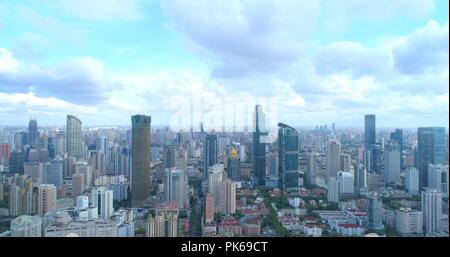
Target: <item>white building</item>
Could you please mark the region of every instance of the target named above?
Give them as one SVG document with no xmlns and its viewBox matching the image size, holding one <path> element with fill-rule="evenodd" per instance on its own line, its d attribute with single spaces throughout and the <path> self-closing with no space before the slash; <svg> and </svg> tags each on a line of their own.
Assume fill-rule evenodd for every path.
<svg viewBox="0 0 450 257">
<path fill-rule="evenodd" d="M 350 172 L 339 171 L 338 174 L 339 194 L 340 197 L 351 196 L 355 195 L 354 194 L 354 177 L 352 173 Z"/>
<path fill-rule="evenodd" d="M 419 195 L 419 173 L 418 169 L 414 167 L 411 167 L 406 169 L 405 184 L 405 186 L 408 192 L 413 195 Z"/>
<path fill-rule="evenodd" d="M 322 235 L 322 228 L 319 227 L 314 225 L 309 224 L 305 224 L 303 228 L 303 233 L 308 236 L 317 237 L 321 237 Z"/>
<path fill-rule="evenodd" d="M 91 192 L 91 201 L 92 205 L 96 206 L 98 210 L 98 215 L 100 218 L 104 218 L 106 219 L 112 216 L 114 212 L 113 205 L 113 191 L 109 190 L 104 187 L 99 187 L 97 188 L 93 188 Z"/>
<path fill-rule="evenodd" d="M 341 151 L 341 145 L 339 141 L 337 140 L 331 140 L 327 143 L 326 160 L 326 176 L 327 180 L 332 177 L 336 177 L 338 172 L 340 169 L 340 165 L 341 157 L 340 159 Z"/>
<path fill-rule="evenodd" d="M 185 207 L 185 200 L 186 193 L 185 195 L 186 187 L 185 178 L 185 174 L 183 170 L 166 168 L 165 173 L 166 173 L 165 180 L 165 184 L 166 202 L 176 202 L 179 208 L 181 209 Z"/>
<path fill-rule="evenodd" d="M 10 228 L 11 228 L 11 237 L 41 237 L 42 235 L 42 218 L 37 215 L 36 216 L 22 215 L 12 220 Z"/>
<path fill-rule="evenodd" d="M 441 223 L 442 217 L 442 193 L 438 190 L 429 188 L 425 188 L 425 189 L 422 193 L 421 201 L 422 203 L 423 220 L 425 232 L 426 233 L 440 232 L 442 229 Z"/>
<path fill-rule="evenodd" d="M 405 208 L 403 207 L 399 209 L 401 210 L 396 210 L 395 213 L 395 218 L 396 232 L 403 236 L 410 234 L 422 234 L 423 230 L 423 216 L 421 211 L 414 211 L 410 208 Z"/>
<path fill-rule="evenodd" d="M 66 223 L 52 224 L 45 228 L 45 237 L 117 237 L 118 233 L 118 228 L 115 222 L 111 220 L 97 219 L 98 220 L 80 221 L 71 221 Z"/>
</svg>

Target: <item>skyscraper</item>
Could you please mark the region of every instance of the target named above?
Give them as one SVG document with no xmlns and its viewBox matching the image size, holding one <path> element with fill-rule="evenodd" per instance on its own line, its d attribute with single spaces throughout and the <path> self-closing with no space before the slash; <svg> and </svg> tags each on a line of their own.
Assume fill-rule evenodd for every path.
<svg viewBox="0 0 450 257">
<path fill-rule="evenodd" d="M 234 214 L 236 211 L 236 182 L 232 181 L 228 179 L 224 179 L 226 180 L 222 181 L 220 192 L 220 209 L 219 209 L 221 213 L 227 215 Z"/>
<path fill-rule="evenodd" d="M 78 161 L 78 159 L 82 159 L 84 158 L 83 153 L 83 140 L 82 123 L 80 119 L 73 115 L 67 115 L 66 132 L 66 142 L 67 152 L 69 157 L 75 157 Z"/>
<path fill-rule="evenodd" d="M 419 187 L 419 171 L 414 167 L 410 167 L 406 169 L 405 180 L 405 186 L 408 192 L 413 195 L 419 195 L 420 192 Z"/>
<path fill-rule="evenodd" d="M 402 170 L 404 166 L 403 161 L 403 130 L 401 129 L 396 129 L 394 133 L 393 131 L 390 136 L 391 141 L 396 141 L 399 147 L 400 153 L 400 165 Z"/>
<path fill-rule="evenodd" d="M 37 120 L 35 119 L 30 119 L 28 129 L 28 144 L 34 148 L 36 146 L 38 139 L 39 135 L 38 134 L 38 127 Z"/>
<path fill-rule="evenodd" d="M 376 143 L 376 126 L 375 115 L 373 114 L 366 114 L 365 117 L 365 149 L 366 151 L 370 150 L 371 146 L 372 145 Z"/>
<path fill-rule="evenodd" d="M 113 206 L 113 191 L 109 190 L 104 187 L 100 187 L 93 189 L 91 192 L 91 201 L 93 205 L 97 207 L 98 213 L 98 217 L 106 219 L 110 218 L 113 214 L 114 211 Z"/>
<path fill-rule="evenodd" d="M 429 188 L 425 188 L 422 192 L 421 200 L 422 206 L 424 230 L 425 233 L 430 233 L 437 232 L 441 231 L 442 209 L 442 193 L 438 190 Z"/>
<path fill-rule="evenodd" d="M 40 184 L 38 188 L 38 214 L 41 216 L 45 215 L 47 212 L 54 211 L 56 210 L 57 190 L 56 186 L 49 184 Z"/>
<path fill-rule="evenodd" d="M 421 190 L 425 187 L 428 187 L 428 164 L 444 164 L 446 159 L 445 146 L 445 128 L 441 127 L 419 127 L 418 130 L 418 168 L 420 176 L 419 181 L 419 186 Z"/>
<path fill-rule="evenodd" d="M 135 115 L 131 117 L 132 125 L 132 170 L 131 203 L 132 207 L 143 207 L 150 195 L 150 154 L 151 132 L 151 117 L 143 115 Z"/>
<path fill-rule="evenodd" d="M 45 165 L 43 177 L 43 183 L 46 184 L 52 184 L 58 187 L 62 187 L 63 185 L 63 174 L 64 160 L 60 157 L 58 157 L 58 158 L 47 163 Z"/>
<path fill-rule="evenodd" d="M 285 191 L 298 191 L 299 181 L 299 155 L 298 136 L 298 132 L 292 127 L 288 125 L 282 123 L 278 123 L 278 127 L 279 157 L 279 184 L 280 190 Z"/>
<path fill-rule="evenodd" d="M 218 146 L 217 135 L 215 134 L 206 134 L 204 138 L 204 167 L 204 180 L 208 180 L 208 168 L 218 163 Z"/>
<path fill-rule="evenodd" d="M 265 162 L 266 148 L 266 137 L 268 136 L 268 132 L 265 126 L 265 115 L 262 111 L 262 105 L 255 105 L 254 121 L 253 144 L 253 155 L 252 153 L 253 161 L 253 170 L 255 181 L 257 186 L 264 186 L 265 184 L 264 179 L 266 175 L 265 172 L 266 166 Z"/>
<path fill-rule="evenodd" d="M 331 177 L 336 177 L 337 173 L 340 169 L 340 164 L 341 146 L 339 141 L 337 140 L 331 140 L 327 143 L 326 158 L 326 176 L 327 180 Z"/>
<path fill-rule="evenodd" d="M 220 208 L 220 195 L 221 187 L 223 179 L 223 173 L 224 169 L 223 164 L 217 164 L 209 168 L 208 175 L 208 192 L 211 193 L 214 199 L 214 208 L 217 210 L 221 209 Z"/>
<path fill-rule="evenodd" d="M 400 148 L 397 142 L 391 142 L 385 146 L 384 163 L 384 172 L 383 177 L 384 181 L 388 182 L 393 182 L 399 184 L 401 183 L 400 172 L 401 167 L 400 162 L 401 158 L 400 157 L 401 155 Z"/>
<path fill-rule="evenodd" d="M 169 141 L 165 143 L 163 149 L 163 169 L 174 168 L 175 166 L 175 146 Z"/>
<path fill-rule="evenodd" d="M 240 181 L 241 177 L 240 166 L 240 158 L 235 148 L 232 148 L 230 152 L 230 155 L 228 159 L 227 166 L 227 174 L 229 179 L 236 181 Z"/>
<path fill-rule="evenodd" d="M 206 193 L 206 195 L 204 201 L 204 221 L 205 223 L 209 223 L 214 221 L 214 201 L 213 197 L 211 193 Z"/>
<path fill-rule="evenodd" d="M 383 233 L 384 231 L 384 226 L 382 223 L 383 207 L 382 202 L 378 195 L 376 193 L 368 197 L 368 218 L 369 222 L 368 225 L 369 229 L 370 229 L 378 233 Z"/>
<path fill-rule="evenodd" d="M 166 202 L 176 202 L 179 209 L 183 209 L 185 206 L 185 193 L 186 187 L 184 174 L 184 170 L 175 169 L 171 169 L 167 168 L 165 171 L 166 175 L 165 184 Z"/>
<path fill-rule="evenodd" d="M 84 174 L 73 174 L 72 177 L 72 197 L 75 197 L 73 198 L 80 196 L 84 191 L 85 187 L 85 183 Z"/>
</svg>

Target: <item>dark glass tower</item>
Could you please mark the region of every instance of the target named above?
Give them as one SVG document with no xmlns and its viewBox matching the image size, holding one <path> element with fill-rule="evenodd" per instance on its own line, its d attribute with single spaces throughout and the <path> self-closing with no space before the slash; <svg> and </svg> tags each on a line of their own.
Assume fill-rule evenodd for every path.
<svg viewBox="0 0 450 257">
<path fill-rule="evenodd" d="M 28 134 L 28 144 L 34 148 L 36 146 L 38 138 L 38 128 L 37 121 L 36 119 L 32 119 L 29 121 Z"/>
<path fill-rule="evenodd" d="M 131 148 L 132 164 L 132 168 L 131 207 L 143 207 L 150 194 L 150 154 L 151 132 L 151 117 L 143 115 L 135 115 L 131 117 L 132 125 L 132 144 Z"/>
<path fill-rule="evenodd" d="M 283 123 L 279 123 L 278 125 L 279 159 L 279 186 L 281 191 L 298 191 L 299 177 L 299 157 L 298 136 L 298 132 L 293 128 Z"/>
<path fill-rule="evenodd" d="M 169 141 L 165 143 L 163 149 L 163 167 L 164 171 L 166 168 L 174 168 L 175 166 L 175 146 Z"/>
<path fill-rule="evenodd" d="M 396 129 L 394 133 L 393 131 L 391 134 L 391 140 L 395 140 L 397 142 L 400 149 L 400 165 L 402 169 L 404 168 L 403 161 L 403 133 L 402 129 Z"/>
<path fill-rule="evenodd" d="M 215 134 L 206 134 L 204 140 L 204 169 L 203 180 L 208 180 L 208 167 L 212 166 L 218 163 L 218 148 L 217 135 Z"/>
<path fill-rule="evenodd" d="M 371 145 L 374 145 L 376 141 L 376 134 L 375 130 L 376 126 L 375 119 L 375 115 L 373 114 L 369 114 L 365 115 L 365 150 L 367 151 L 371 149 Z"/>
<path fill-rule="evenodd" d="M 254 123 L 255 129 L 253 133 L 253 170 L 255 178 L 256 184 L 258 186 L 264 186 L 265 184 L 264 179 L 266 175 L 265 168 L 266 147 L 265 140 L 269 132 L 265 129 L 265 116 L 262 110 L 262 105 L 256 105 L 255 108 Z"/>
<path fill-rule="evenodd" d="M 417 162 L 419 173 L 419 187 L 422 191 L 422 189 L 428 186 L 428 164 L 444 164 L 446 159 L 445 136 L 445 128 L 441 127 L 422 127 L 418 129 L 418 162 Z"/>
<path fill-rule="evenodd" d="M 233 148 L 230 153 L 227 164 L 227 177 L 234 181 L 240 181 L 241 177 L 240 164 L 240 159 L 236 149 L 234 148 Z"/>
</svg>

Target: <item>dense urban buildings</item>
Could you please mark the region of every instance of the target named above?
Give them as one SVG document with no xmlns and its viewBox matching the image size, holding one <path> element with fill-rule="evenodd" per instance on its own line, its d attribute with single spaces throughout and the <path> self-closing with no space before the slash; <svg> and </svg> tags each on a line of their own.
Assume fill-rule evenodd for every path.
<svg viewBox="0 0 450 257">
<path fill-rule="evenodd" d="M 196 236 L 353 236 L 448 236 L 448 142 L 448 132 L 442 128 L 396 129 L 374 128 L 374 115 L 366 115 L 365 129 L 349 129 L 323 125 L 312 128 L 298 128 L 279 122 L 275 132 L 276 139 L 271 141 L 261 104 L 256 105 L 254 116 L 259 128 L 252 132 L 241 131 L 221 132 L 172 131 L 166 127 L 151 127 L 151 116 L 137 115 L 131 116 L 131 126 L 109 128 L 81 127 L 81 120 L 69 114 L 66 129 L 34 126 L 37 120 L 25 128 L 3 128 L 0 132 L 1 147 L 0 198 L 0 219 L 11 219 L 9 226 L 0 231 L 0 236 L 31 237 L 131 237 L 138 236 L 161 237 Z M 37 134 L 35 147 L 30 147 L 29 137 L 22 136 L 24 132 Z M 364 149 L 367 141 L 371 149 Z M 55 152 L 50 157 L 49 149 Z"/>
</svg>

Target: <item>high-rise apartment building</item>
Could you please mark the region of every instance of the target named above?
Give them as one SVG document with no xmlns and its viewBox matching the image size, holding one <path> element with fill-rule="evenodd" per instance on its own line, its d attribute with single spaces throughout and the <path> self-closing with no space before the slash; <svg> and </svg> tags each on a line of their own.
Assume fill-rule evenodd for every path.
<svg viewBox="0 0 450 257">
<path fill-rule="evenodd" d="M 83 148 L 83 142 L 84 140 L 82 128 L 82 123 L 80 119 L 73 115 L 67 115 L 66 130 L 66 144 L 67 152 L 69 157 L 74 157 L 78 160 L 79 159 L 84 159 Z"/>
<path fill-rule="evenodd" d="M 51 211 L 55 211 L 56 209 L 57 193 L 57 187 L 51 184 L 40 184 L 38 188 L 38 213 L 41 217 L 42 216 Z"/>
</svg>

